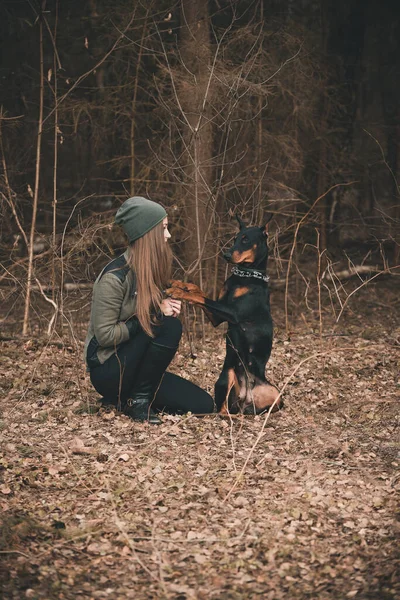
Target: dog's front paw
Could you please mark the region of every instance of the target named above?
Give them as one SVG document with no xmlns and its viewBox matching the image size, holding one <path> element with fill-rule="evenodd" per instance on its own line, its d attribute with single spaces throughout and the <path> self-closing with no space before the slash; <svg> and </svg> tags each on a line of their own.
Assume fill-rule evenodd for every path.
<svg viewBox="0 0 400 600">
<path fill-rule="evenodd" d="M 205 302 L 205 299 L 201 291 L 198 294 L 195 289 L 194 291 L 190 290 L 187 290 L 175 287 L 170 287 L 165 290 L 165 294 L 169 297 L 180 300 L 184 300 L 190 303 L 195 305 L 204 306 Z M 197 286 L 195 286 L 198 290 Z"/>
<path fill-rule="evenodd" d="M 168 284 L 168 288 L 179 288 L 185 290 L 187 290 L 187 284 L 184 282 L 180 280 L 171 280 Z"/>
<path fill-rule="evenodd" d="M 185 299 L 189 300 L 191 295 L 199 297 L 204 297 L 202 290 L 196 284 L 185 282 L 178 280 L 172 280 L 165 291 L 166 294 L 172 297 L 179 299 Z"/>
<path fill-rule="evenodd" d="M 165 290 L 165 296 L 173 298 L 183 300 L 181 299 L 186 299 L 188 295 L 188 292 L 181 288 L 173 286 L 171 286 Z"/>
</svg>

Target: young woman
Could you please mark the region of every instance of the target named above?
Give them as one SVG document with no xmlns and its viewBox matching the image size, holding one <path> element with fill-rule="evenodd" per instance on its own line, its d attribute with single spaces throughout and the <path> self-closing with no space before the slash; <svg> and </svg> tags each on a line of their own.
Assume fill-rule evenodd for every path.
<svg viewBox="0 0 400 600">
<path fill-rule="evenodd" d="M 177 350 L 182 333 L 181 323 L 178 318 L 181 308 L 181 302 L 170 298 L 164 299 L 162 291 L 166 286 L 171 276 L 172 254 L 167 242 L 170 237 L 166 212 L 162 206 L 142 197 L 134 197 L 125 201 L 116 213 L 115 222 L 121 225 L 129 240 L 129 246 L 123 255 L 110 262 L 99 275 L 94 284 L 90 323 L 85 345 L 85 357 L 93 386 L 103 398 L 103 402 L 113 404 L 133 419 L 158 424 L 162 422 L 153 410 L 182 413 L 189 412 L 201 414 L 213 412 L 214 404 L 210 395 L 194 384 L 166 371 Z"/>
</svg>

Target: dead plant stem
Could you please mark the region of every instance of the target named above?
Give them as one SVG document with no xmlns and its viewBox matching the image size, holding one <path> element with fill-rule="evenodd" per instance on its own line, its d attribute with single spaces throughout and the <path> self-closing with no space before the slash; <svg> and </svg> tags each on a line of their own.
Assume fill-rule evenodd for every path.
<svg viewBox="0 0 400 600">
<path fill-rule="evenodd" d="M 365 281 L 348 295 L 343 303 L 343 304 L 336 320 L 336 324 L 339 321 L 347 304 L 351 297 L 363 287 L 378 277 L 384 274 L 389 273 L 392 271 L 400 268 L 400 265 L 397 265 L 381 271 Z"/>
<path fill-rule="evenodd" d="M 320 196 L 317 198 L 309 209 L 303 216 L 297 224 L 294 235 L 291 249 L 289 257 L 287 269 L 286 273 L 285 292 L 285 322 L 286 332 L 288 336 L 290 332 L 289 315 L 289 277 L 293 261 L 293 257 L 297 243 L 297 239 L 300 228 L 306 219 L 321 199 L 325 197 L 328 193 L 337 187 L 342 186 L 348 186 L 353 185 L 356 182 L 354 181 L 349 182 L 336 184 L 332 186 Z"/>
<path fill-rule="evenodd" d="M 39 22 L 39 38 L 40 72 L 39 105 L 38 130 L 36 146 L 36 156 L 35 179 L 31 223 L 28 252 L 28 263 L 27 284 L 25 300 L 25 306 L 22 332 L 22 336 L 26 336 L 28 332 L 31 290 L 33 274 L 33 249 L 37 215 L 40 177 L 41 155 L 41 147 L 43 127 L 44 88 L 44 60 L 43 37 L 43 22 L 42 15 L 40 15 Z M 46 0 L 42 0 L 41 12 L 45 10 Z"/>
<path fill-rule="evenodd" d="M 57 215 L 57 178 L 58 156 L 58 131 L 59 127 L 58 122 L 58 108 L 57 104 L 58 96 L 58 82 L 57 71 L 59 63 L 56 48 L 56 42 L 58 19 L 58 0 L 57 0 L 55 8 L 55 21 L 53 38 L 54 50 L 53 64 L 54 74 L 54 100 L 55 104 L 54 121 L 54 151 L 53 174 L 53 207 L 52 240 L 52 272 L 51 276 L 52 286 L 52 300 L 55 301 L 56 295 L 56 262 L 57 258 L 56 243 Z"/>
</svg>

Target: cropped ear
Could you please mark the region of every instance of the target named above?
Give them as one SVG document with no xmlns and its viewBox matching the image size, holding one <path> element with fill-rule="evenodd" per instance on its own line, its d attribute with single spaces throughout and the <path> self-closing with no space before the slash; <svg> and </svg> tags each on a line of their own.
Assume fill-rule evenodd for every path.
<svg viewBox="0 0 400 600">
<path fill-rule="evenodd" d="M 264 225 L 260 227 L 260 229 L 265 236 L 269 235 L 268 234 L 268 229 L 269 223 L 271 220 L 273 216 L 272 212 L 268 217 L 268 218 Z"/>
<path fill-rule="evenodd" d="M 242 219 L 240 218 L 238 214 L 235 215 L 240 227 L 240 229 L 242 229 L 246 227 L 246 225 Z"/>
</svg>

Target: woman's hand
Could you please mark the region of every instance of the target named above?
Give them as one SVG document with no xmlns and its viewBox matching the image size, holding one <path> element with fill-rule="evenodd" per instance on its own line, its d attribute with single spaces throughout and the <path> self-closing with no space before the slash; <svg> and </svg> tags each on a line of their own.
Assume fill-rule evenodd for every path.
<svg viewBox="0 0 400 600">
<path fill-rule="evenodd" d="M 181 302 L 182 301 L 171 298 L 167 298 L 162 301 L 162 302 L 160 306 L 161 312 L 166 316 L 171 316 L 175 317 L 179 316 L 179 315 L 181 311 Z"/>
</svg>

